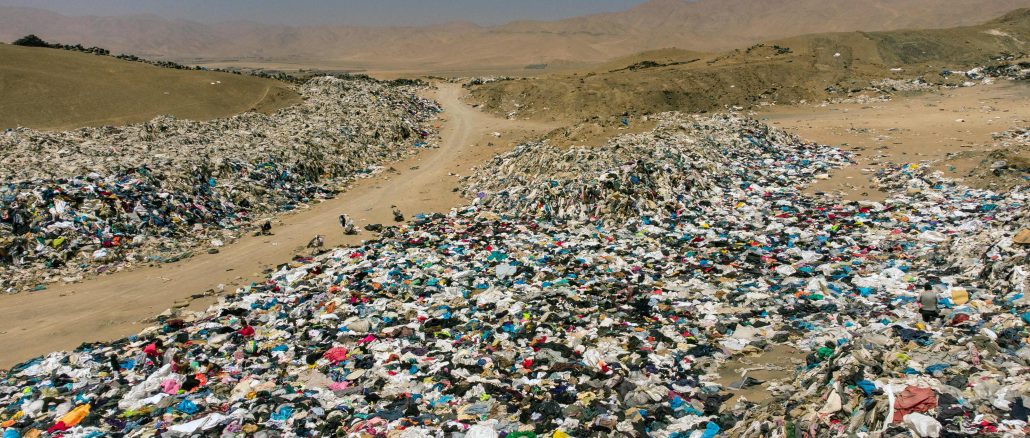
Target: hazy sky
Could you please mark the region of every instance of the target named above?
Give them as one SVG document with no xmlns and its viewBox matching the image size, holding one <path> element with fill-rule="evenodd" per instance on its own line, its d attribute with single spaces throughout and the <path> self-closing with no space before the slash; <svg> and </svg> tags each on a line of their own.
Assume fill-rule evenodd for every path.
<svg viewBox="0 0 1030 438">
<path fill-rule="evenodd" d="M 495 24 L 524 19 L 556 19 L 591 13 L 625 10 L 645 0 L 0 0 L 0 5 L 37 7 L 54 11 L 67 15 L 114 15 L 153 14 L 167 18 L 182 18 L 205 22 L 236 20 L 246 20 L 266 23 L 298 25 L 309 24 L 362 24 L 371 25 L 394 24 L 432 24 L 453 21 L 470 21 L 482 24 Z"/>
</svg>

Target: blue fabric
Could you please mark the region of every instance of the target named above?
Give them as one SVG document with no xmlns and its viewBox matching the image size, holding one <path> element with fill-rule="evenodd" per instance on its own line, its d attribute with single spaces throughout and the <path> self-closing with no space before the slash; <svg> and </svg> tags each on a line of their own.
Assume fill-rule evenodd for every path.
<svg viewBox="0 0 1030 438">
<path fill-rule="evenodd" d="M 876 388 L 874 383 L 868 380 L 862 380 L 857 382 L 857 386 L 863 391 L 866 396 L 870 396 Z"/>
<path fill-rule="evenodd" d="M 196 404 L 188 400 L 184 400 L 175 408 L 181 412 L 190 415 L 197 413 L 199 409 Z"/>
<path fill-rule="evenodd" d="M 720 427 L 716 423 L 709 421 L 706 426 L 705 430 L 701 438 L 713 438 L 718 435 L 720 431 Z"/>
<path fill-rule="evenodd" d="M 272 420 L 277 421 L 285 421 L 289 419 L 293 414 L 293 408 L 289 406 L 282 406 L 276 413 L 272 414 Z"/>
</svg>

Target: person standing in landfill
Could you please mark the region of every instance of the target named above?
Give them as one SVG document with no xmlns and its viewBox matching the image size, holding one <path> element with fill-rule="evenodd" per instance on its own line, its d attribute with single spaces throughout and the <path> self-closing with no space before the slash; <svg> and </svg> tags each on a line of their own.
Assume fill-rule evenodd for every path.
<svg viewBox="0 0 1030 438">
<path fill-rule="evenodd" d="M 939 318 L 939 311 L 937 294 L 933 289 L 932 284 L 926 283 L 923 290 L 919 295 L 918 301 L 920 306 L 920 312 L 922 320 L 927 323 L 935 320 Z"/>
<path fill-rule="evenodd" d="M 339 217 L 340 224 L 343 229 L 344 235 L 352 235 L 356 234 L 355 228 L 353 223 L 350 219 L 346 214 L 341 214 Z"/>
<path fill-rule="evenodd" d="M 153 342 L 147 345 L 143 349 L 143 353 L 157 365 L 162 365 L 161 357 L 163 352 L 164 346 L 162 339 L 158 339 Z"/>
</svg>

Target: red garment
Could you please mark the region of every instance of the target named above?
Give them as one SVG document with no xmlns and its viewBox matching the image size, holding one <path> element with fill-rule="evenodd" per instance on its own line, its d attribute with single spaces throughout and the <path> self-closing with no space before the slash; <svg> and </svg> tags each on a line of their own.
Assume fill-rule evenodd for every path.
<svg viewBox="0 0 1030 438">
<path fill-rule="evenodd" d="M 336 364 L 346 360 L 348 350 L 343 347 L 333 347 L 324 353 L 323 357 L 329 360 L 331 363 Z"/>
<path fill-rule="evenodd" d="M 937 394 L 930 388 L 924 388 L 908 386 L 897 396 L 895 401 L 893 423 L 901 423 L 905 415 L 915 412 L 924 413 L 932 409 L 937 407 Z"/>
<path fill-rule="evenodd" d="M 254 328 L 251 326 L 247 325 L 240 329 L 239 332 L 243 337 L 249 337 L 247 338 L 254 336 L 255 332 Z"/>
<path fill-rule="evenodd" d="M 157 347 L 156 343 L 153 343 L 149 344 L 144 347 L 143 351 L 147 356 L 152 357 L 156 357 L 160 354 Z"/>
<path fill-rule="evenodd" d="M 62 421 L 58 421 L 58 422 L 49 428 L 47 430 L 48 433 L 52 433 L 62 431 L 68 430 L 70 428 Z"/>
</svg>

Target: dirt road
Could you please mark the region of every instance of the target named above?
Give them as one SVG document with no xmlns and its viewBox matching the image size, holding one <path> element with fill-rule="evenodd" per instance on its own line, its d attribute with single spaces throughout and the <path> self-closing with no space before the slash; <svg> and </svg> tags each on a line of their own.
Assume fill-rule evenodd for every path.
<svg viewBox="0 0 1030 438">
<path fill-rule="evenodd" d="M 336 198 L 283 218 L 273 229 L 274 236 L 246 236 L 215 254 L 203 254 L 178 263 L 118 273 L 75 284 L 56 286 L 44 291 L 0 297 L 0 367 L 4 368 L 47 352 L 74 348 L 84 342 L 112 340 L 139 332 L 145 325 L 144 321 L 198 294 L 224 285 L 227 292 L 263 277 L 262 270 L 289 261 L 295 254 L 307 252 L 304 247 L 315 234 L 325 235 L 327 247 L 356 243 L 376 236 L 364 231 L 357 236 L 343 236 L 338 221 L 339 214 L 347 213 L 361 225 L 369 223 L 392 223 L 392 204 L 409 216 L 421 212 L 446 212 L 465 201 L 452 190 L 459 185 L 458 178 L 486 159 L 513 146 L 519 138 L 546 132 L 551 126 L 531 122 L 503 120 L 480 112 L 460 101 L 464 91 L 457 85 L 443 83 L 435 96 L 445 109 L 440 148 L 422 151 L 416 156 L 392 165 L 393 169 L 370 179 L 360 180 L 349 190 Z M 209 300 L 194 301 L 192 308 L 203 308 Z"/>
</svg>

